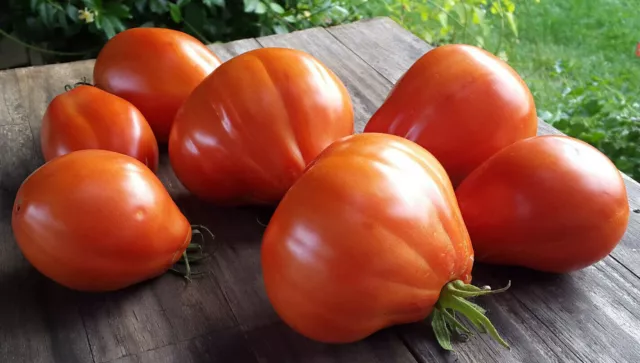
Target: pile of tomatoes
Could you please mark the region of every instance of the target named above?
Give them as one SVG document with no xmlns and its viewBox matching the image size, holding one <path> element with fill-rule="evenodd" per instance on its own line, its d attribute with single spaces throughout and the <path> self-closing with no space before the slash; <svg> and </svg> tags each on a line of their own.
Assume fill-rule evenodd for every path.
<svg viewBox="0 0 640 363">
<path fill-rule="evenodd" d="M 360 134 L 354 134 L 352 101 L 345 86 L 332 71 L 308 53 L 292 49 L 266 48 L 246 52 L 223 63 L 199 41 L 183 33 L 165 29 L 142 28 L 123 31 L 107 43 L 96 60 L 92 85 L 80 85 L 54 98 L 45 113 L 41 131 L 41 147 L 46 163 L 25 180 L 16 196 L 12 223 L 16 240 L 27 259 L 43 274 L 69 288 L 87 291 L 113 291 L 163 274 L 184 255 L 192 236 L 191 226 L 157 177 L 159 144 L 168 144 L 169 161 L 179 180 L 194 195 L 216 205 L 278 205 L 264 233 L 261 252 L 263 276 L 267 295 L 278 315 L 297 332 L 321 342 L 354 342 L 388 326 L 421 320 L 429 316 L 440 346 L 451 350 L 451 334 L 469 331 L 455 317 L 462 315 L 506 346 L 479 306 L 465 299 L 501 291 L 470 285 L 473 261 L 526 267 L 546 272 L 565 273 L 592 265 L 613 250 L 625 232 L 629 215 L 626 190 L 620 173 L 606 156 L 586 143 L 564 136 L 536 136 L 537 120 L 533 97 L 519 75 L 504 62 L 482 49 L 465 45 L 445 45 L 428 52 L 410 67 Z"/>
</svg>

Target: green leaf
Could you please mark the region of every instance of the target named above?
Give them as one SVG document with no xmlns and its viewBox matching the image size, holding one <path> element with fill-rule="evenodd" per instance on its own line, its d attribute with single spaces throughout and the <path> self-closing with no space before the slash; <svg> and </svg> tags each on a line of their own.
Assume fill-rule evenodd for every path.
<svg viewBox="0 0 640 363">
<path fill-rule="evenodd" d="M 271 2 L 270 1 L 269 6 L 271 9 L 273 11 L 278 14 L 282 14 L 286 11 L 285 10 L 282 6 L 277 3 L 273 2 Z"/>
<path fill-rule="evenodd" d="M 511 30 L 516 37 L 518 36 L 518 32 L 513 13 L 506 13 L 505 15 Z"/>
<path fill-rule="evenodd" d="M 267 9 L 267 6 L 262 2 L 258 2 L 254 11 L 257 14 L 262 14 L 266 13 Z"/>
<path fill-rule="evenodd" d="M 138 11 L 138 12 L 143 13 L 145 12 L 147 5 L 148 0 L 135 0 L 134 5 Z"/>
<path fill-rule="evenodd" d="M 131 18 L 130 9 L 129 7 L 123 4 L 119 3 L 107 3 L 104 8 L 102 14 L 111 17 L 121 18 L 122 19 Z"/>
<path fill-rule="evenodd" d="M 218 6 L 219 7 L 225 7 L 225 0 L 202 0 L 203 4 L 204 4 L 208 7 Z M 245 5 L 246 7 L 246 3 L 245 1 Z M 236 1 L 238 0 L 234 0 Z"/>
<path fill-rule="evenodd" d="M 171 17 L 174 22 L 179 23 L 182 21 L 182 16 L 180 7 L 176 4 L 170 3 L 169 6 L 170 13 Z"/>
<path fill-rule="evenodd" d="M 244 11 L 247 13 L 254 13 L 257 7 L 260 2 L 259 0 L 244 0 Z"/>
<path fill-rule="evenodd" d="M 54 8 L 48 4 L 44 3 L 41 3 L 38 8 L 39 17 L 43 23 L 47 28 L 51 28 L 53 25 L 55 8 Z"/>
<path fill-rule="evenodd" d="M 179 7 L 183 7 L 190 3 L 190 0 L 177 0 L 176 5 Z"/>
<path fill-rule="evenodd" d="M 158 14 L 163 14 L 169 11 L 169 8 L 167 0 L 149 0 L 149 6 L 151 11 Z"/>
<path fill-rule="evenodd" d="M 78 16 L 78 8 L 75 6 L 69 3 L 68 3 L 65 8 L 66 14 L 69 18 L 75 22 L 79 21 Z"/>
</svg>

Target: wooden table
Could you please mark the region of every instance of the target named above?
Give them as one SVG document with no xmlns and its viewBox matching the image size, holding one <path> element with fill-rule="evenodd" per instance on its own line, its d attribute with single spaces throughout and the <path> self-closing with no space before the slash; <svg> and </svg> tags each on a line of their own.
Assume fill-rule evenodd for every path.
<svg viewBox="0 0 640 363">
<path fill-rule="evenodd" d="M 609 257 L 589 268 L 567 275 L 548 275 L 520 269 L 477 265 L 474 271 L 474 283 L 501 286 L 511 279 L 514 286 L 506 293 L 477 299 L 512 348 L 508 351 L 484 335 L 473 335 L 467 342 L 455 344 L 456 353 L 447 353 L 438 347 L 428 323 L 416 323 L 384 330 L 361 342 L 347 345 L 326 345 L 307 340 L 290 330 L 275 314 L 264 294 L 259 261 L 259 246 L 264 228 L 256 218 L 268 218 L 268 210 L 253 208 L 226 209 L 209 206 L 189 196 L 172 173 L 165 154 L 159 176 L 192 223 L 207 225 L 217 236 L 206 248 L 215 254 L 202 266 L 207 274 L 188 285 L 184 279 L 170 274 L 119 292 L 104 294 L 85 294 L 68 290 L 39 275 L 23 258 L 12 236 L 10 221 L 14 195 L 24 178 L 43 162 L 38 145 L 41 118 L 49 101 L 64 90 L 64 85 L 92 75 L 93 60 L 0 72 L 0 265 L 0 362 L 59 363 L 90 362 L 100 363 L 169 362 L 343 362 L 347 363 L 398 362 L 640 362 L 640 210 L 640 185 L 627 178 L 630 207 L 634 209 L 625 238 Z M 332 68 L 346 84 L 354 101 L 357 131 L 361 131 L 369 117 L 384 100 L 391 87 L 408 67 L 431 47 L 390 20 L 384 18 L 326 29 L 317 29 L 211 46 L 224 60 L 257 47 L 280 46 L 306 50 Z M 558 132 L 541 122 L 540 133 Z"/>
</svg>

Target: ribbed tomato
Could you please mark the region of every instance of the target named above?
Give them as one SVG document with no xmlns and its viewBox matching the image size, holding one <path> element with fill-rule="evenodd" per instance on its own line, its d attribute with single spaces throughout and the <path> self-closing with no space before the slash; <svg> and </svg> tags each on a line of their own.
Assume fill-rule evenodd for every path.
<svg viewBox="0 0 640 363">
<path fill-rule="evenodd" d="M 296 331 L 310 338 L 324 342 L 343 343 L 356 341 L 388 326 L 421 320 L 433 313 L 433 326 L 443 347 L 450 348 L 445 321 L 451 326 L 446 308 L 468 313 L 470 318 L 482 325 L 504 344 L 487 318 L 460 297 L 481 295 L 497 291 L 483 290 L 469 285 L 474 258 L 472 247 L 456 201 L 454 191 L 444 169 L 434 157 L 415 143 L 393 135 L 366 133 L 348 137 L 334 143 L 325 150 L 290 189 L 278 206 L 270 221 L 263 238 L 261 262 L 267 295 L 279 316 Z M 461 304 L 468 308 L 460 310 Z"/>
<path fill-rule="evenodd" d="M 158 141 L 162 143 L 167 142 L 176 112 L 194 88 L 221 63 L 220 59 L 200 41 L 185 33 L 174 30 L 161 28 L 132 28 L 118 34 L 108 41 L 97 56 L 93 76 L 96 86 L 129 101 L 141 111 L 151 126 Z"/>
<path fill-rule="evenodd" d="M 12 225 L 15 238 L 26 259 L 44 275 L 69 288 L 86 291 L 105 291 L 118 289 L 161 275 L 178 260 L 190 242 L 191 236 L 190 224 L 178 208 L 160 181 L 150 169 L 135 159 L 119 153 L 102 150 L 80 150 L 54 159 L 33 172 L 22 184 L 17 194 L 13 208 Z"/>
<path fill-rule="evenodd" d="M 537 119 L 534 100 L 526 84 L 509 65 L 485 50 L 469 45 L 455 44 L 441 46 L 429 51 L 414 63 L 393 88 L 387 99 L 366 125 L 365 132 L 384 132 L 404 137 L 422 145 L 444 165 L 455 187 L 474 169 L 493 154 L 516 141 L 536 135 Z"/>
<path fill-rule="evenodd" d="M 462 183 L 456 191 L 461 210 L 472 240 L 477 260 L 489 263 L 521 266 L 554 273 L 565 273 L 586 267 L 606 257 L 616 246 L 626 231 L 629 217 L 629 206 L 625 186 L 620 173 L 609 159 L 597 149 L 582 141 L 565 136 L 554 135 L 536 137 L 520 141 L 504 149 L 485 162 Z"/>
<path fill-rule="evenodd" d="M 180 181 L 194 194 L 209 201 L 228 204 L 263 203 L 270 204 L 277 203 L 310 162 L 326 147 L 337 139 L 353 133 L 354 125 L 352 104 L 346 88 L 333 72 L 309 54 L 297 50 L 280 48 L 262 48 L 239 55 L 220 66 L 197 87 L 177 114 L 169 143 L 169 153 L 172 167 Z"/>
<path fill-rule="evenodd" d="M 45 161 L 77 150 L 88 149 L 102 149 L 118 152 L 135 158 L 142 162 L 155 172 L 158 165 L 158 145 L 152 130 L 144 117 L 137 108 L 127 101 L 123 99 L 92 86 L 80 85 L 69 91 L 56 96 L 49 105 L 43 117 L 40 138 L 42 151 Z"/>
</svg>

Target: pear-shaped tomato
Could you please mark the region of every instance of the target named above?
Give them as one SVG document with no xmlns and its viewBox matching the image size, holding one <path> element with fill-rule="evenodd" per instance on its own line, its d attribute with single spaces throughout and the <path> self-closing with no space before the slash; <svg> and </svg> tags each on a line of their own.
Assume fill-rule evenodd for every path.
<svg viewBox="0 0 640 363">
<path fill-rule="evenodd" d="M 15 238 L 26 259 L 40 272 L 55 281 L 69 288 L 86 291 L 105 291 L 118 289 L 161 275 L 179 259 L 190 242 L 192 228 L 155 174 L 137 159 L 118 153 L 104 150 L 80 150 L 58 157 L 40 167 L 25 180 L 18 191 L 13 208 L 12 225 Z"/>
<path fill-rule="evenodd" d="M 206 200 L 228 204 L 273 204 L 278 202 L 311 160 L 335 140 L 353 133 L 354 125 L 352 104 L 346 88 L 333 72 L 309 54 L 297 50 L 280 48 L 262 48 L 245 53 L 230 60 L 219 67 L 195 89 L 177 115 L 169 142 L 169 153 L 172 166 L 178 178 L 189 191 Z"/>
<path fill-rule="evenodd" d="M 45 161 L 77 150 L 88 149 L 102 149 L 118 152 L 135 158 L 142 162 L 155 172 L 158 165 L 158 145 L 152 130 L 143 115 L 128 101 L 92 86 L 81 85 L 69 91 L 56 96 L 49 105 L 43 118 L 40 137 L 42 151 Z"/>
<path fill-rule="evenodd" d="M 629 217 L 629 207 L 625 186 L 620 173 L 609 159 L 597 149 L 586 143 L 566 136 L 553 135 L 536 137 L 520 141 L 504 149 L 485 162 L 465 179 L 456 191 L 461 210 L 471 238 L 478 261 L 497 264 L 516 265 L 549 272 L 562 273 L 584 268 L 602 259 L 614 249 L 626 231 Z"/>
<path fill-rule="evenodd" d="M 109 40 L 101 50 L 96 59 L 93 75 L 96 86 L 127 100 L 139 109 L 148 121 L 158 141 L 162 143 L 167 142 L 176 112 L 194 88 L 210 73 L 221 64 L 221 60 L 199 40 L 185 33 L 171 29 L 157 28 L 131 28 L 120 33 Z"/>
<path fill-rule="evenodd" d="M 266 291 L 275 310 L 286 323 L 303 335 L 322 342 L 343 343 L 356 341 L 388 326 L 422 320 L 433 313 L 433 325 L 442 347 L 450 348 L 446 326 L 456 326 L 450 311 L 457 310 L 483 326 L 504 344 L 491 324 L 481 312 L 461 297 L 491 293 L 469 285 L 474 260 L 472 247 L 456 201 L 454 191 L 445 170 L 433 156 L 415 143 L 393 135 L 368 133 L 351 136 L 336 142 L 326 149 L 290 189 L 276 209 L 264 234 L 261 260 Z"/>
<path fill-rule="evenodd" d="M 454 186 L 458 185 L 472 170 L 498 151 L 516 141 L 536 135 L 537 119 L 533 97 L 525 83 L 509 65 L 486 51 L 470 45 L 455 44 L 441 46 L 430 51 L 417 60 L 397 83 L 384 103 L 366 125 L 365 132 L 384 132 L 404 137 L 423 146 L 439 160 L 448 172 Z"/>
</svg>

